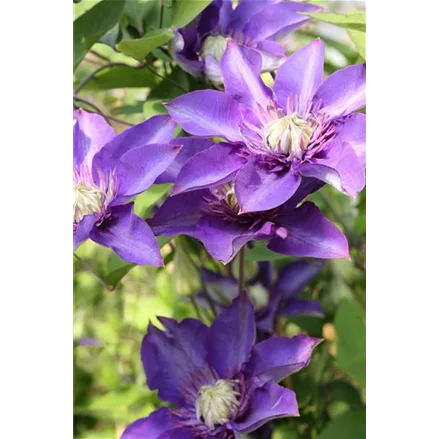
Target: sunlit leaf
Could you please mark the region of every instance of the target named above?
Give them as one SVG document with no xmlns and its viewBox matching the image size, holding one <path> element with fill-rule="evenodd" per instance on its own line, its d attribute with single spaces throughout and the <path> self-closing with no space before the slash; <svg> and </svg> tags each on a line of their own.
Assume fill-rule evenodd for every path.
<svg viewBox="0 0 439 439">
<path fill-rule="evenodd" d="M 123 40 L 117 45 L 118 49 L 124 53 L 129 55 L 141 62 L 145 60 L 146 56 L 153 50 L 162 45 L 166 43 L 172 38 L 173 34 L 172 32 L 166 29 L 160 29 L 151 31 L 146 34 L 142 38 L 136 39 Z"/>
<path fill-rule="evenodd" d="M 74 40 L 74 70 L 87 53 L 88 49 L 108 31 L 114 27 L 118 22 L 122 14 L 125 3 L 125 0 L 102 0 L 75 20 L 73 24 Z"/>
</svg>

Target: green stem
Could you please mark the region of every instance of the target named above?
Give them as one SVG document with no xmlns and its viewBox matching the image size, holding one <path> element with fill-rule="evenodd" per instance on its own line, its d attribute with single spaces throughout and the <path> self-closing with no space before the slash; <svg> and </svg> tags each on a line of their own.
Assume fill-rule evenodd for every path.
<svg viewBox="0 0 439 439">
<path fill-rule="evenodd" d="M 107 289 L 110 291 L 113 291 L 115 287 L 114 285 L 108 285 L 96 272 L 93 266 L 86 261 L 79 257 L 77 254 L 73 253 L 74 257 L 88 270 L 92 273 L 97 280 Z"/>
</svg>

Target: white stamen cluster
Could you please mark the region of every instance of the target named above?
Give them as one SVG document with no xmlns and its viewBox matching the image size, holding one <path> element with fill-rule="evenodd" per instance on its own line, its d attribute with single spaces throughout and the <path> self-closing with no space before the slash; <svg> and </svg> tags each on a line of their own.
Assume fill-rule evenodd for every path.
<svg viewBox="0 0 439 439">
<path fill-rule="evenodd" d="M 313 128 L 300 116 L 296 113 L 292 114 L 270 122 L 265 126 L 264 146 L 276 152 L 294 156 L 298 158 L 302 158 L 303 154 L 310 142 L 313 132 Z"/>
<path fill-rule="evenodd" d="M 85 215 L 90 215 L 99 213 L 101 211 L 104 201 L 104 195 L 98 186 L 91 185 L 86 185 L 82 183 L 79 183 L 73 187 L 73 223 L 79 223 Z"/>
<path fill-rule="evenodd" d="M 217 381 L 214 385 L 206 385 L 201 387 L 196 402 L 196 413 L 197 419 L 205 424 L 212 430 L 215 428 L 215 425 L 222 425 L 230 421 L 232 416 L 236 415 L 239 408 L 239 398 L 240 394 L 235 390 L 236 385 L 236 381 L 230 380 L 221 380 L 223 379 Z"/>
</svg>

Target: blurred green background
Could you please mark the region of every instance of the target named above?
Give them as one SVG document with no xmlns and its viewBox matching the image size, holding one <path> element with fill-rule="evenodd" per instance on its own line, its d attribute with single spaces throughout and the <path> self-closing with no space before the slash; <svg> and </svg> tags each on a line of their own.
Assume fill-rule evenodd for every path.
<svg viewBox="0 0 439 439">
<path fill-rule="evenodd" d="M 141 341 L 150 320 L 157 325 L 156 315 L 178 318 L 197 317 L 187 296 L 199 288 L 199 266 L 205 266 L 217 270 L 224 270 L 221 264 L 211 261 L 201 245 L 189 238 L 180 237 L 170 242 L 160 237 L 166 267 L 162 268 L 132 266 L 122 261 L 109 250 L 88 241 L 79 247 L 74 258 L 74 435 L 79 439 L 118 439 L 129 422 L 147 415 L 162 405 L 156 395 L 147 388 L 139 354 Z M 327 217 L 340 227 L 348 237 L 351 249 L 351 261 L 329 261 L 322 272 L 304 292 L 305 296 L 320 299 L 326 314 L 326 318 L 304 317 L 282 321 L 286 334 L 290 336 L 302 332 L 326 338 L 315 352 L 309 367 L 284 382 L 296 392 L 300 406 L 301 417 L 279 421 L 274 424 L 273 439 L 317 438 L 322 439 L 359 439 L 365 437 L 365 226 L 366 191 L 351 199 L 326 186 L 311 197 Z M 117 50 L 116 45 L 121 38 L 137 38 L 152 27 L 157 27 L 160 11 L 160 0 L 128 0 L 118 24 L 92 45 L 74 73 L 74 87 L 94 71 L 110 62 L 124 64 L 104 69 L 85 85 L 77 95 L 76 106 L 106 114 L 117 132 L 165 110 L 162 103 L 190 90 L 209 87 L 204 82 L 195 80 L 175 65 L 166 50 L 156 49 L 148 56 L 148 68 L 140 67 L 135 59 Z M 291 52 L 319 36 L 326 41 L 326 70 L 328 74 L 347 65 L 363 61 L 346 28 L 314 20 L 285 40 Z M 137 214 L 147 218 L 167 195 L 170 185 L 156 185 L 135 200 Z M 268 251 L 263 244 L 257 244 L 246 256 L 248 273 L 254 270 L 257 260 L 271 260 L 279 267 L 293 259 Z M 364 10 L 364 2 L 319 2 L 328 12 L 343 13 Z M 98 1 L 84 0 L 74 5 L 74 19 L 88 12 Z M 170 19 L 171 8 L 165 8 L 165 22 Z M 271 82 L 271 76 L 264 74 L 264 81 Z"/>
</svg>

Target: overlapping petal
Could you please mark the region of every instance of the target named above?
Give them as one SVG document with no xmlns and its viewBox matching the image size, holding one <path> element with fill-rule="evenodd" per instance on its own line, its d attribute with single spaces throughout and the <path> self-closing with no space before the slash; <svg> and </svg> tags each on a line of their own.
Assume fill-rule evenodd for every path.
<svg viewBox="0 0 439 439">
<path fill-rule="evenodd" d="M 205 196 L 209 195 L 211 191 L 205 190 L 201 190 L 180 194 L 172 197 L 168 197 L 152 219 L 147 221 L 156 235 L 163 235 L 172 237 L 181 234 L 193 236 L 196 230 L 196 227 L 201 216 L 201 210 L 206 206 Z"/>
<path fill-rule="evenodd" d="M 112 203 L 112 205 L 117 205 L 125 202 L 129 200 L 134 196 L 144 191 L 152 185 L 159 175 L 163 173 L 173 162 L 181 150 L 181 146 L 176 146 L 168 144 L 150 144 L 127 151 L 120 159 L 115 172 L 115 178 L 118 190 L 118 195 Z"/>
<path fill-rule="evenodd" d="M 268 172 L 265 166 L 256 160 L 250 160 L 238 173 L 236 177 L 235 188 L 237 198 L 242 212 L 251 212 L 268 210 L 279 206 L 291 198 L 299 187 L 301 182 L 302 177 L 288 168 L 279 172 Z"/>
<path fill-rule="evenodd" d="M 170 142 L 176 127 L 175 122 L 167 115 L 157 115 L 149 119 L 122 132 L 115 137 L 100 150 L 93 160 L 93 177 L 95 181 L 99 181 L 99 172 L 104 172 L 105 174 L 110 170 L 116 168 L 120 158 L 129 151 L 136 148 L 150 144 L 166 144 Z"/>
<path fill-rule="evenodd" d="M 319 317 L 324 317 L 324 312 L 318 300 L 310 300 L 304 299 L 294 298 L 285 302 L 283 306 L 279 312 L 280 315 L 291 316 L 305 315 Z"/>
<path fill-rule="evenodd" d="M 171 183 L 175 183 L 176 180 L 182 168 L 187 161 L 196 154 L 205 150 L 214 145 L 213 141 L 209 139 L 190 137 L 179 137 L 171 141 L 170 144 L 182 147 L 177 156 L 168 168 L 163 173 L 159 175 L 155 181 L 156 184 Z"/>
<path fill-rule="evenodd" d="M 248 226 L 233 222 L 227 221 L 219 217 L 208 215 L 202 215 L 199 220 L 193 236 L 200 240 L 204 245 L 213 258 L 219 260 L 225 264 L 231 261 L 240 249 L 247 243 L 251 241 L 266 240 L 272 236 L 274 229 L 274 223 L 266 222 L 259 226 L 249 229 Z"/>
<path fill-rule="evenodd" d="M 355 152 L 362 167 L 365 167 L 366 163 L 366 115 L 361 113 L 353 113 L 345 118 L 336 128 L 337 138 L 343 143 L 348 143 Z"/>
<path fill-rule="evenodd" d="M 218 143 L 190 158 L 183 167 L 177 179 L 173 189 L 173 194 L 216 186 L 229 181 L 235 176 L 237 171 L 243 167 L 245 163 L 245 159 L 238 155 L 239 149 L 235 146 L 223 143 Z"/>
</svg>

